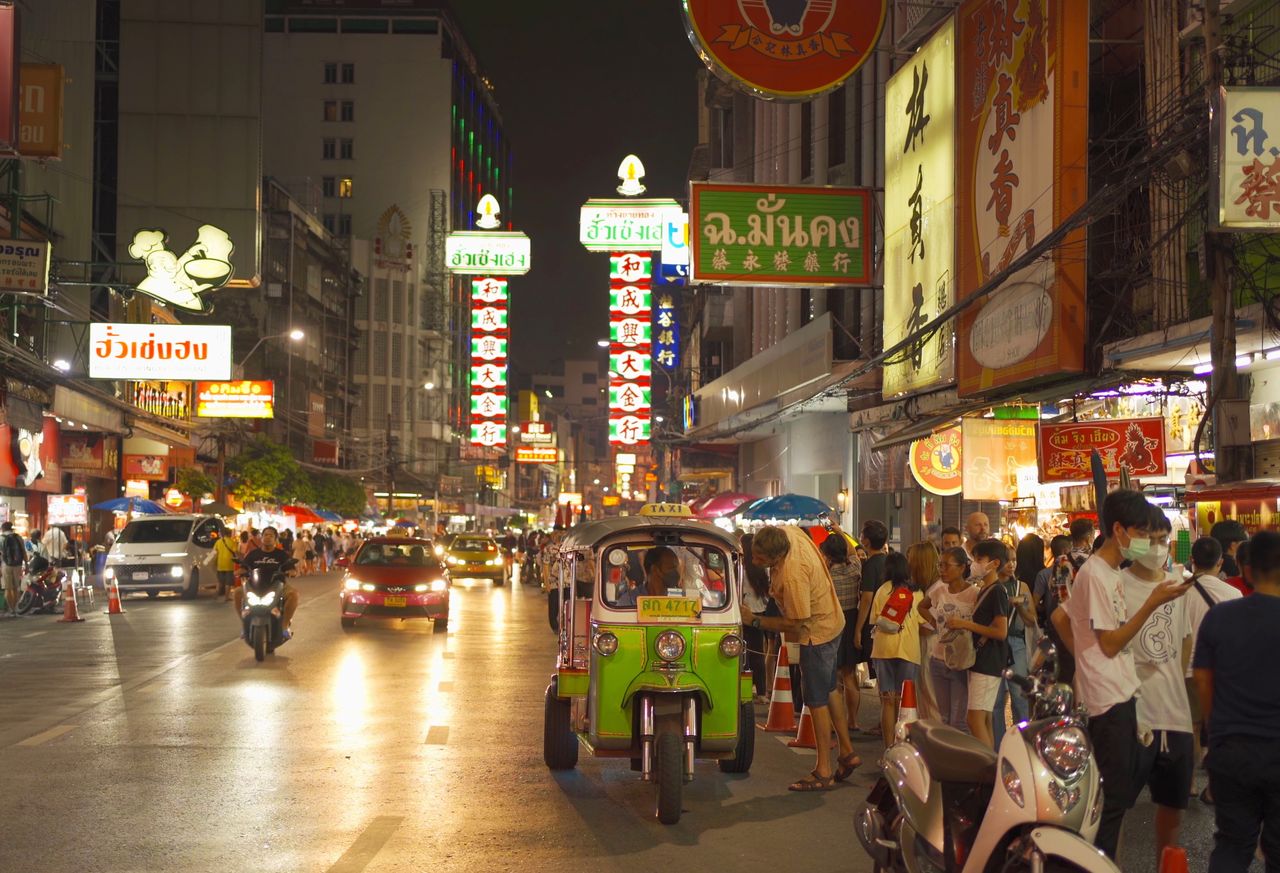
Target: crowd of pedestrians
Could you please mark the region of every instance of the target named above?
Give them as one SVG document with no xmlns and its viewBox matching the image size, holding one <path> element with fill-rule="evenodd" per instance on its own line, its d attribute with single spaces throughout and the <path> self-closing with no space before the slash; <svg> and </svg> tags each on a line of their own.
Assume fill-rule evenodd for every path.
<svg viewBox="0 0 1280 873">
<path fill-rule="evenodd" d="M 1039 636 L 1046 633 L 1059 649 L 1059 674 L 1086 708 L 1095 762 L 1102 777 L 1103 807 L 1096 845 L 1114 859 L 1126 813 L 1145 788 L 1154 802 L 1156 850 L 1178 844 L 1182 815 L 1194 797 L 1215 807 L 1216 841 L 1208 869 L 1213 873 L 1246 870 L 1256 851 L 1266 857 L 1268 870 L 1280 869 L 1280 693 L 1280 674 L 1269 668 L 1269 637 L 1280 624 L 1280 533 L 1263 531 L 1250 538 L 1239 522 L 1223 521 L 1193 544 L 1186 564 L 1171 561 L 1172 525 L 1166 513 L 1132 490 L 1109 493 L 1095 521 L 1082 517 L 1046 541 L 1034 533 L 1015 541 L 994 537 L 983 513 L 969 515 L 963 532 L 951 527 L 900 552 L 889 548 L 887 527 L 878 519 L 864 522 L 857 546 L 835 525 L 809 531 L 787 526 L 763 528 L 742 541 L 751 562 L 744 600 L 744 619 L 759 694 L 766 694 L 773 632 L 800 643 L 799 695 L 810 707 L 818 740 L 817 767 L 792 790 L 824 790 L 857 765 L 847 734 L 859 732 L 859 670 L 874 674 L 881 703 L 880 735 L 891 744 L 904 681 L 915 683 L 921 716 L 932 716 L 998 749 L 1006 730 L 1029 717 L 1029 703 L 1017 686 L 1002 679 L 1006 667 L 1025 675 Z M 840 748 L 834 757 L 823 740 L 834 730 Z M 1196 773 L 1207 770 L 1207 783 L 1197 786 Z"/>
</svg>

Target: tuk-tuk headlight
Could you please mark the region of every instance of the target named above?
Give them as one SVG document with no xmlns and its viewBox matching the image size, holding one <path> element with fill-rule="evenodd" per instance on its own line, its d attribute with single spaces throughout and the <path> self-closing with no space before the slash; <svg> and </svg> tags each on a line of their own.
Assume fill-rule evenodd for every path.
<svg viewBox="0 0 1280 873">
<path fill-rule="evenodd" d="M 742 638 L 736 635 L 731 633 L 722 638 L 719 645 L 719 650 L 722 655 L 727 658 L 738 658 L 742 653 L 744 648 Z"/>
<path fill-rule="evenodd" d="M 676 631 L 668 630 L 659 634 L 655 641 L 655 651 L 662 660 L 669 661 L 678 660 L 685 652 L 685 642 L 683 636 Z"/>
<path fill-rule="evenodd" d="M 605 631 L 596 634 L 593 639 L 593 646 L 598 653 L 603 656 L 609 656 L 615 653 L 618 647 L 619 641 L 615 634 L 611 632 Z"/>
</svg>

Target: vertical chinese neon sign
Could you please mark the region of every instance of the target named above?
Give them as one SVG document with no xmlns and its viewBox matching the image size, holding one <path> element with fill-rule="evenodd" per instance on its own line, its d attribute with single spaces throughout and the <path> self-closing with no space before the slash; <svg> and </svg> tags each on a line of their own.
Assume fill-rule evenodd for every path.
<svg viewBox="0 0 1280 873">
<path fill-rule="evenodd" d="M 657 304 L 653 316 L 653 361 L 659 366 L 669 370 L 675 369 L 679 362 L 679 326 L 673 292 L 664 291 L 659 294 Z"/>
<path fill-rule="evenodd" d="M 488 277 L 472 279 L 471 338 L 471 407 L 470 440 L 472 444 L 490 447 L 506 446 L 508 398 L 507 392 L 508 316 L 508 288 L 506 279 Z"/>
<path fill-rule="evenodd" d="M 643 253 L 623 252 L 610 255 L 610 339 L 611 361 L 609 378 L 610 442 L 616 445 L 644 445 L 650 440 L 652 317 L 652 256 Z"/>
</svg>

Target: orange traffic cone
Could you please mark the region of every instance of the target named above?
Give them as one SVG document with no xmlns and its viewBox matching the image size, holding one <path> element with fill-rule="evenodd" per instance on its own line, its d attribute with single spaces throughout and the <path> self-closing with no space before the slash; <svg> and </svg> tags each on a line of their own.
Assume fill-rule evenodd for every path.
<svg viewBox="0 0 1280 873">
<path fill-rule="evenodd" d="M 1188 873 L 1188 861 L 1185 849 L 1173 846 L 1166 846 L 1162 852 L 1159 869 L 1159 873 Z"/>
<path fill-rule="evenodd" d="M 117 580 L 112 579 L 108 591 L 108 608 L 104 610 L 104 614 L 112 615 L 125 614 L 122 604 Z"/>
<path fill-rule="evenodd" d="M 64 616 L 57 621 L 62 622 L 81 622 L 85 620 L 79 614 L 75 594 L 74 587 L 69 577 L 65 577 L 63 585 L 64 611 Z"/>
<path fill-rule="evenodd" d="M 796 719 L 794 710 L 787 647 L 784 643 L 780 648 L 766 723 L 759 725 L 762 730 L 770 732 L 788 733 L 796 729 Z"/>
<path fill-rule="evenodd" d="M 913 680 L 905 680 L 902 685 L 897 720 L 895 726 L 895 738 L 900 739 L 905 736 L 906 725 L 918 720 L 918 713 L 915 686 Z"/>
<path fill-rule="evenodd" d="M 796 736 L 794 740 L 790 741 L 787 745 L 794 748 L 816 749 L 816 738 L 809 706 L 805 704 L 802 711 Z"/>
</svg>

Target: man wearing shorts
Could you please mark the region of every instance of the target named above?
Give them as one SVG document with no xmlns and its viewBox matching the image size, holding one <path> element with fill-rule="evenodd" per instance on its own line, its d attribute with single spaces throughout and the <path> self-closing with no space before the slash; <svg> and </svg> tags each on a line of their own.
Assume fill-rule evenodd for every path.
<svg viewBox="0 0 1280 873">
<path fill-rule="evenodd" d="M 26 559 L 25 547 L 20 537 L 15 533 L 11 522 L 4 522 L 0 527 L 0 580 L 3 584 L 5 601 L 8 613 L 12 616 L 17 616 L 16 610 L 22 573 Z"/>
<path fill-rule="evenodd" d="M 846 705 L 838 685 L 837 657 L 845 621 L 832 578 L 816 546 L 803 530 L 791 525 L 763 527 L 752 540 L 752 563 L 770 571 L 770 593 L 782 611 L 782 618 L 747 614 L 743 622 L 754 628 L 785 633 L 798 641 L 804 698 L 809 706 L 816 738 L 816 766 L 809 776 L 790 784 L 789 791 L 828 791 L 835 781 L 845 781 L 861 762 L 850 743 Z M 829 739 L 834 728 L 840 752 L 833 765 Z"/>
</svg>

